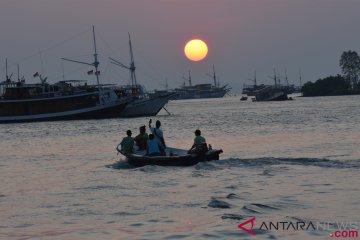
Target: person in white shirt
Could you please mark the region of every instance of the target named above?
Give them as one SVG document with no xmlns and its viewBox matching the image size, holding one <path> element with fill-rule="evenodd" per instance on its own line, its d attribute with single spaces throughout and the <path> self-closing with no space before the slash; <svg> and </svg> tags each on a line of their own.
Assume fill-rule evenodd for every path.
<svg viewBox="0 0 360 240">
<path fill-rule="evenodd" d="M 152 119 L 150 119 L 149 122 L 149 128 L 151 132 L 154 136 L 155 140 L 159 141 L 163 146 L 165 149 L 166 147 L 166 146 L 163 135 L 163 131 L 160 129 L 161 123 L 158 119 L 156 122 L 156 126 L 155 128 L 151 127 Z"/>
</svg>

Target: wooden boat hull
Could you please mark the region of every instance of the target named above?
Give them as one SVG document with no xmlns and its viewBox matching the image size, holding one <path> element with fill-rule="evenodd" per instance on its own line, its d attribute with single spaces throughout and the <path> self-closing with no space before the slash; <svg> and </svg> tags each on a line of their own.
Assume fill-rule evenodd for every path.
<svg viewBox="0 0 360 240">
<path fill-rule="evenodd" d="M 289 100 L 287 95 L 285 91 L 282 88 L 274 86 L 267 86 L 269 87 L 264 87 L 264 88 L 255 92 L 255 97 L 256 101 L 280 101 Z"/>
<path fill-rule="evenodd" d="M 219 160 L 219 155 L 223 152 L 221 149 L 217 150 L 210 150 L 204 154 L 199 155 L 195 154 L 187 154 L 185 150 L 180 150 L 183 152 L 178 155 L 173 155 L 172 157 L 169 153 L 180 149 L 167 148 L 167 156 L 147 156 L 143 155 L 144 152 L 141 153 L 125 154 L 120 150 L 120 144 L 117 148 L 117 151 L 122 154 L 126 157 L 128 163 L 133 166 L 140 167 L 147 165 L 171 166 L 191 166 L 201 162 L 216 160 Z"/>
<path fill-rule="evenodd" d="M 68 111 L 51 113 L 30 115 L 18 116 L 4 117 L 0 117 L 0 123 L 9 123 L 24 122 L 45 121 L 68 120 L 96 119 L 109 118 L 116 117 L 120 117 L 121 112 L 123 111 L 127 104 L 127 102 L 114 102 L 109 104 L 103 105 L 99 105 L 92 107 Z"/>
</svg>

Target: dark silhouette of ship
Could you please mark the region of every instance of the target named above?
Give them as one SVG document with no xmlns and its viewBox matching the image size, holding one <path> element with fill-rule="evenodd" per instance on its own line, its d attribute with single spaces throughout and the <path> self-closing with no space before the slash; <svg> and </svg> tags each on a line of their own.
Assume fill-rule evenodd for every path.
<svg viewBox="0 0 360 240">
<path fill-rule="evenodd" d="M 88 63 L 66 59 L 65 60 L 88 65 L 94 68 L 91 72 L 95 72 L 97 83 L 96 85 L 89 86 L 85 80 L 66 80 L 51 84 L 46 82 L 47 78 L 36 72 L 33 77 L 39 77 L 41 83 L 31 84 L 27 84 L 24 79 L 16 81 L 11 81 L 11 76 L 9 77 L 6 70 L 6 80 L 0 83 L 0 123 L 17 122 L 42 121 L 80 119 L 91 119 L 115 117 L 120 117 L 120 115 L 130 101 L 130 98 L 119 98 L 114 90 L 100 85 L 99 78 L 100 72 L 98 69 L 98 64 L 95 37 L 95 32 L 93 27 L 94 49 L 94 63 Z M 7 60 L 6 62 L 6 68 L 7 70 Z"/>
<path fill-rule="evenodd" d="M 213 75 L 207 74 L 213 78 L 214 84 L 207 83 L 201 84 L 197 84 L 193 85 L 192 82 L 190 71 L 187 79 L 183 75 L 184 83 L 182 87 L 171 90 L 166 90 L 156 91 L 152 94 L 159 95 L 165 94 L 170 92 L 175 93 L 173 100 L 188 99 L 214 98 L 221 98 L 225 96 L 231 89 L 228 85 L 221 86 L 216 76 L 214 66 L 213 67 Z M 189 85 L 187 87 L 184 81 L 188 81 Z"/>
</svg>

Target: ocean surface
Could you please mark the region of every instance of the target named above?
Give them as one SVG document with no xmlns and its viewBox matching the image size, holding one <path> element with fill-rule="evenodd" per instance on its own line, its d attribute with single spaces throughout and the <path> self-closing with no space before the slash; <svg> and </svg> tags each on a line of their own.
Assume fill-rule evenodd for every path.
<svg viewBox="0 0 360 240">
<path fill-rule="evenodd" d="M 117 155 L 116 146 L 126 134 L 126 130 L 131 129 L 134 135 L 138 133 L 138 127 L 148 123 L 149 118 L 115 119 L 7 124 L 0 125 L 0 239 L 62 239 L 295 239 L 327 239 L 339 229 L 343 235 L 359 230 L 360 214 L 360 96 L 341 96 L 309 98 L 294 97 L 295 101 L 277 102 L 243 102 L 237 97 L 218 99 L 185 100 L 170 102 L 167 107 L 171 115 L 162 110 L 153 120 L 161 120 L 167 146 L 189 148 L 192 144 L 195 129 L 199 128 L 206 139 L 214 148 L 221 148 L 224 152 L 218 161 L 203 163 L 190 167 L 169 167 L 149 166 L 134 168 L 128 165 L 123 156 Z M 254 224 L 251 231 L 251 222 L 243 226 L 252 233 L 240 229 L 238 225 L 252 219 Z"/>
</svg>

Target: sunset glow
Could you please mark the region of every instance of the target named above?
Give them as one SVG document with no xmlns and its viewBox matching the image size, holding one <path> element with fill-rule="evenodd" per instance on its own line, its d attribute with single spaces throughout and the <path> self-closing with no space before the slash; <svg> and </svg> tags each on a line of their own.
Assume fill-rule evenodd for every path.
<svg viewBox="0 0 360 240">
<path fill-rule="evenodd" d="M 190 41 L 185 45 L 184 52 L 187 58 L 193 61 L 199 61 L 203 59 L 207 56 L 208 50 L 208 48 L 205 42 L 201 40 L 197 39 L 195 39 Z"/>
</svg>

